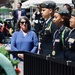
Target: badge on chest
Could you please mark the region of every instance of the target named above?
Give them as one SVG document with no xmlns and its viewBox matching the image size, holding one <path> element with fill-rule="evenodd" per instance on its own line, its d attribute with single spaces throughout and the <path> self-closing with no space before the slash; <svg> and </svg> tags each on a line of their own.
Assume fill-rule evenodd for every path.
<svg viewBox="0 0 75 75">
<path fill-rule="evenodd" d="M 74 43 L 74 39 L 73 38 L 69 38 L 68 41 L 70 43 Z"/>
<path fill-rule="evenodd" d="M 60 42 L 60 39 L 55 39 L 55 42 Z"/>
</svg>

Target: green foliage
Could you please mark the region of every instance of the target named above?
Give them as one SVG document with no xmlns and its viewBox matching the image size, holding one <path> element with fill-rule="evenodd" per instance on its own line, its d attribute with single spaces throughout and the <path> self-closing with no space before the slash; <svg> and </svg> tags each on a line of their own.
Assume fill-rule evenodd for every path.
<svg viewBox="0 0 75 75">
<path fill-rule="evenodd" d="M 4 48 L 4 46 L 0 46 L 0 53 L 1 53 L 7 57 L 11 62 L 13 65 L 14 66 L 16 65 L 21 61 L 12 59 L 11 60 L 9 52 L 5 50 L 7 49 Z"/>
<path fill-rule="evenodd" d="M 0 53 L 1 53 L 9 59 L 13 65 L 13 66 L 18 65 L 18 63 L 21 61 L 12 59 L 11 60 L 9 52 L 5 50 L 7 49 L 4 48 L 4 46 L 0 46 Z M 0 75 L 6 75 L 4 69 L 3 71 L 3 67 L 2 69 L 0 65 Z M 17 75 L 18 75 L 17 71 L 15 70 Z"/>
</svg>

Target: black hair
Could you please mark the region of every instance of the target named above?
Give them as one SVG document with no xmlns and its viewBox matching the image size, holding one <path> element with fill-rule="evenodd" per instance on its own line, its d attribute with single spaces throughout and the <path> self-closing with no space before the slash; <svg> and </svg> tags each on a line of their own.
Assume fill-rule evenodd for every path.
<svg viewBox="0 0 75 75">
<path fill-rule="evenodd" d="M 68 10 L 71 15 L 72 10 L 71 6 L 69 4 L 65 4 L 62 6 L 66 6 L 66 7 Z"/>
<path fill-rule="evenodd" d="M 19 6 L 22 6 L 22 3 L 20 2 L 17 3 L 21 5 Z"/>
</svg>

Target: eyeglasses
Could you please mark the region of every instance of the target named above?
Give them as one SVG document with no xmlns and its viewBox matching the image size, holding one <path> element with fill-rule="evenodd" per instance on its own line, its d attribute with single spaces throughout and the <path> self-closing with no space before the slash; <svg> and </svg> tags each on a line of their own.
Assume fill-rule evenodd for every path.
<svg viewBox="0 0 75 75">
<path fill-rule="evenodd" d="M 21 24 L 25 24 L 23 23 L 27 24 L 27 22 L 20 22 Z"/>
</svg>

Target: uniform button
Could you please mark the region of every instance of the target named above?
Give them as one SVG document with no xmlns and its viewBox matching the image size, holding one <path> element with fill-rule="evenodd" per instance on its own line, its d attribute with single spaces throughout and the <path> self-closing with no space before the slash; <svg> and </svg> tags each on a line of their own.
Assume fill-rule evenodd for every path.
<svg viewBox="0 0 75 75">
<path fill-rule="evenodd" d="M 43 34 L 46 35 L 46 32 Z"/>
</svg>

